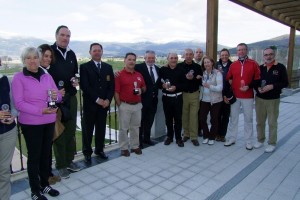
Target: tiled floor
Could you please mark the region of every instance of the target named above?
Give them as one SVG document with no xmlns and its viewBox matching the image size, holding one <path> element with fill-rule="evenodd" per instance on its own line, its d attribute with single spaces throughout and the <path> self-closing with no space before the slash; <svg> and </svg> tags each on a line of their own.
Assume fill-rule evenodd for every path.
<svg viewBox="0 0 300 200">
<path fill-rule="evenodd" d="M 128 158 L 112 155 L 109 161 L 85 169 L 79 172 L 72 174 L 70 179 L 64 180 L 55 186 L 62 194 L 56 198 L 48 198 L 53 199 L 73 200 L 78 199 L 100 200 L 101 199 L 114 200 L 141 199 L 139 200 L 156 199 L 174 200 L 181 199 L 199 200 L 204 199 L 239 199 L 255 200 L 266 199 L 278 200 L 285 199 L 300 199 L 300 117 L 300 93 L 281 99 L 278 135 L 278 143 L 276 151 L 271 154 L 264 153 L 264 148 L 249 151 L 245 149 L 242 131 L 243 121 L 242 115 L 240 116 L 239 129 L 240 133 L 236 144 L 230 147 L 224 147 L 223 143 L 217 142 L 211 146 L 201 144 L 200 147 L 193 146 L 190 141 L 186 142 L 185 147 L 180 148 L 173 142 L 169 147 L 159 143 L 155 146 L 144 149 L 142 155 L 133 154 Z M 30 191 L 27 183 L 26 189 L 19 192 L 13 192 L 11 200 L 30 199 Z M 14 189 L 19 186 L 17 182 L 12 185 Z"/>
</svg>

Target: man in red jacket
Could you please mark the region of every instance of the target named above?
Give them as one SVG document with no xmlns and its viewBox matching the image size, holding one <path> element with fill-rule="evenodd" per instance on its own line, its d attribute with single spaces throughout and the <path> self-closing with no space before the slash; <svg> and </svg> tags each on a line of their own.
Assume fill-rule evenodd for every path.
<svg viewBox="0 0 300 200">
<path fill-rule="evenodd" d="M 252 141 L 253 133 L 253 109 L 254 93 L 253 88 L 259 83 L 260 75 L 259 64 L 258 66 L 257 62 L 247 57 L 248 50 L 248 46 L 244 43 L 240 43 L 237 47 L 238 60 L 232 63 L 227 75 L 226 78 L 231 84 L 233 92 L 237 99 L 237 101 L 231 105 L 231 109 L 230 120 L 228 131 L 228 139 L 224 145 L 225 146 L 230 146 L 235 144 L 237 136 L 238 130 L 238 123 L 240 108 L 241 106 L 244 116 L 244 133 L 247 151 L 253 149 Z"/>
</svg>

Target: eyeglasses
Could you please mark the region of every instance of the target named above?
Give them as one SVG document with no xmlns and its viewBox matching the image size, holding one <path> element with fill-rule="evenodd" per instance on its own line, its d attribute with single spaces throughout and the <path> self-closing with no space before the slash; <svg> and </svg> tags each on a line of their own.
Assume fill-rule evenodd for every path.
<svg viewBox="0 0 300 200">
<path fill-rule="evenodd" d="M 265 57 L 269 56 L 273 56 L 274 54 L 275 53 L 271 53 L 269 54 L 264 54 Z"/>
</svg>

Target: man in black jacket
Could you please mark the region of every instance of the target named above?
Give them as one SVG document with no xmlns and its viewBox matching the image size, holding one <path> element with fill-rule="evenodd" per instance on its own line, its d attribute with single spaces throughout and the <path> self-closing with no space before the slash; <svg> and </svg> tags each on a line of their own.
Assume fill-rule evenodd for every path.
<svg viewBox="0 0 300 200">
<path fill-rule="evenodd" d="M 269 136 L 268 145 L 264 151 L 268 153 L 274 152 L 277 141 L 277 129 L 278 123 L 277 121 L 279 114 L 280 95 L 282 89 L 288 86 L 288 78 L 286 68 L 283 64 L 279 63 L 275 60 L 275 51 L 270 47 L 263 50 L 263 55 L 265 63 L 260 66 L 261 75 L 260 80 L 260 86 L 255 88 L 257 92 L 255 100 L 256 119 L 257 123 L 257 142 L 254 146 L 254 148 L 259 148 L 264 145 L 265 137 L 265 122 L 268 117 L 269 132 Z"/>
<path fill-rule="evenodd" d="M 90 45 L 90 50 L 89 52 L 92 58 L 89 62 L 85 63 L 80 66 L 80 75 L 81 79 L 80 83 L 83 94 L 83 110 L 84 130 L 82 135 L 83 149 L 83 153 L 85 157 L 85 162 L 90 162 L 91 160 L 92 149 L 91 146 L 93 135 L 93 131 L 95 126 L 95 154 L 104 159 L 108 159 L 108 156 L 103 152 L 104 146 L 104 142 L 106 130 L 106 122 L 107 112 L 109 108 L 112 99 L 114 95 L 114 76 L 112 66 L 106 63 L 101 61 L 103 50 L 102 45 L 98 43 L 94 43 Z"/>
<path fill-rule="evenodd" d="M 153 123 L 157 108 L 158 99 L 157 94 L 158 96 L 158 90 L 160 81 L 159 74 L 159 69 L 155 64 L 155 59 L 156 59 L 154 51 L 148 50 L 145 54 L 145 62 L 138 64 L 135 66 L 135 70 L 142 74 L 146 84 L 146 92 L 142 94 L 142 103 L 143 107 L 142 110 L 142 117 L 140 131 L 140 147 L 142 148 L 143 147 L 143 143 L 150 145 L 154 145 L 154 142 L 150 140 L 151 132 L 151 128 Z"/>
<path fill-rule="evenodd" d="M 69 108 L 71 119 L 62 123 L 65 127 L 64 131 L 59 138 L 55 140 L 53 144 L 56 161 L 56 168 L 58 169 L 59 175 L 63 178 L 69 178 L 69 174 L 68 170 L 72 172 L 80 171 L 80 168 L 73 162 L 74 156 L 74 152 L 76 152 L 75 137 L 76 126 L 77 112 L 77 100 L 76 95 L 77 91 L 76 88 L 78 85 L 78 81 L 75 81 L 75 77 L 78 72 L 78 68 L 77 59 L 75 54 L 68 46 L 71 37 L 71 33 L 67 26 L 62 25 L 57 28 L 56 33 L 56 41 L 51 47 L 54 52 L 55 62 L 50 66 L 49 72 L 57 85 L 63 82 L 65 91 L 64 104 Z"/>
</svg>

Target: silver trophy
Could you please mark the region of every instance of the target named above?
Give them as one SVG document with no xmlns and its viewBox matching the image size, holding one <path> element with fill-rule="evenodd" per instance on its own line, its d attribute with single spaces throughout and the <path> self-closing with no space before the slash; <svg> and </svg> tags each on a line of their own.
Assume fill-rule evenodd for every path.
<svg viewBox="0 0 300 200">
<path fill-rule="evenodd" d="M 191 70 L 187 73 L 189 73 L 189 75 L 194 75 L 194 70 Z"/>
<path fill-rule="evenodd" d="M 48 107 L 51 108 L 57 108 L 57 107 L 56 103 L 57 99 L 55 101 L 52 97 L 53 94 L 51 89 L 48 89 Z"/>
<path fill-rule="evenodd" d="M 266 85 L 266 80 L 262 80 L 261 83 L 261 89 L 263 89 Z"/>
<path fill-rule="evenodd" d="M 166 86 L 166 90 L 169 90 L 171 88 L 171 84 L 169 79 L 166 79 L 165 82 Z"/>
<path fill-rule="evenodd" d="M 136 81 L 132 84 L 134 84 L 134 88 L 133 93 L 135 95 L 139 94 L 139 89 L 137 87 L 137 82 Z"/>
<path fill-rule="evenodd" d="M 2 104 L 1 109 L 3 111 L 9 112 L 9 105 L 7 104 Z M 10 120 L 10 116 L 6 118 L 2 121 L 5 122 L 9 122 Z"/>
</svg>

